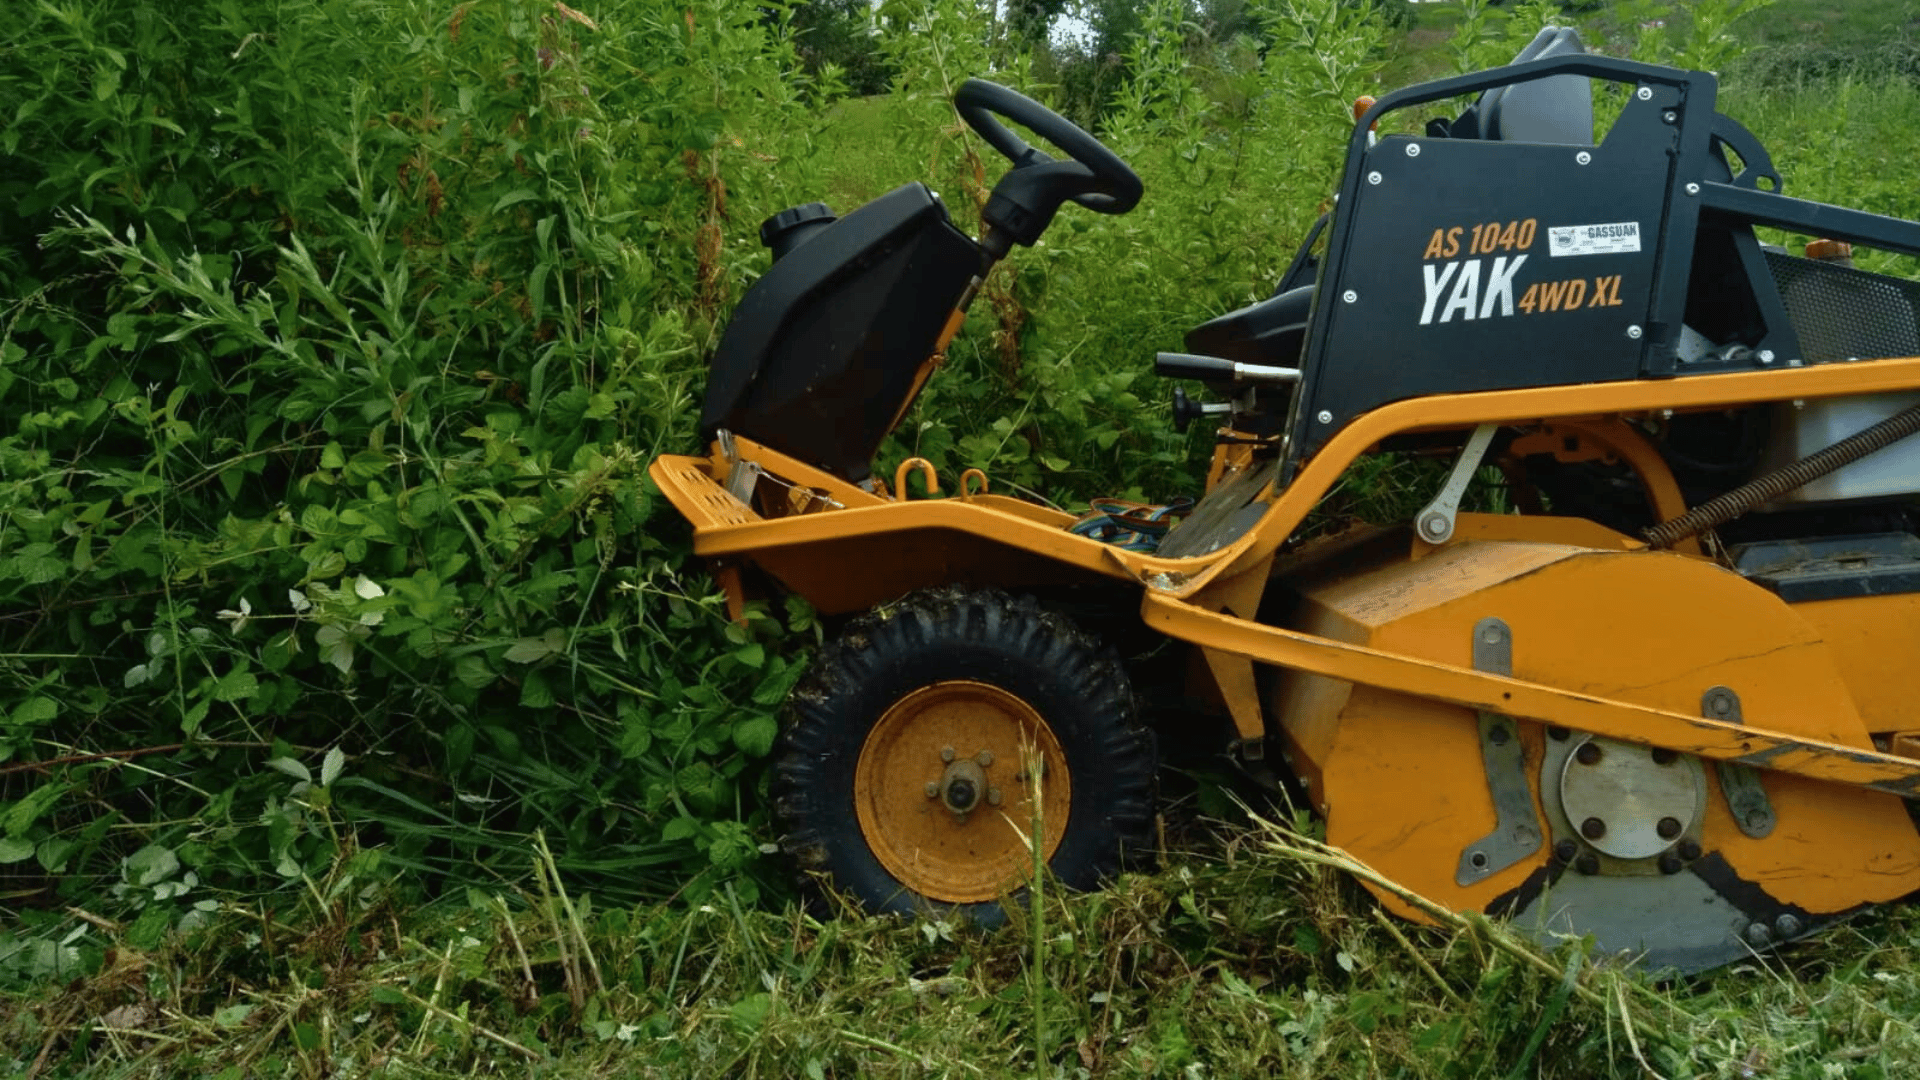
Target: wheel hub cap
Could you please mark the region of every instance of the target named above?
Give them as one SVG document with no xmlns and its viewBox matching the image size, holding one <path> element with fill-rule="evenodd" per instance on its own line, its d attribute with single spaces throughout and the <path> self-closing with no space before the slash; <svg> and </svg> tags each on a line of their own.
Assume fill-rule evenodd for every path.
<svg viewBox="0 0 1920 1080">
<path fill-rule="evenodd" d="M 864 840 L 883 867 L 910 890 L 936 902 L 969 903 L 991 900 L 1018 886 L 1031 871 L 1034 857 L 1027 838 L 1036 832 L 1043 857 L 1051 858 L 1064 834 L 1071 802 L 1070 780 L 1063 750 L 1048 725 L 1023 698 L 998 686 L 970 680 L 946 680 L 907 694 L 880 716 L 862 746 L 855 774 L 855 808 Z"/>
<path fill-rule="evenodd" d="M 939 785 L 943 802 L 950 811 L 957 815 L 965 815 L 976 807 L 983 798 L 987 788 L 987 780 L 984 770 L 974 760 L 960 760 L 948 766 Z"/>
</svg>

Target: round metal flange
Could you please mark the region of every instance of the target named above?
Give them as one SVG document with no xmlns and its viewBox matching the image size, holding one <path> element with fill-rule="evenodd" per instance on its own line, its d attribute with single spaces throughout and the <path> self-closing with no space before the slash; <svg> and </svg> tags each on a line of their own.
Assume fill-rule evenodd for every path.
<svg viewBox="0 0 1920 1080">
<path fill-rule="evenodd" d="M 1565 817 L 1594 850 L 1617 859 L 1644 859 L 1662 854 L 1695 824 L 1704 806 L 1705 774 L 1696 759 L 1652 752 L 1646 747 L 1589 736 L 1569 755 L 1562 770 L 1558 794 Z"/>
<path fill-rule="evenodd" d="M 1033 859 L 1025 837 L 1034 815 L 1022 762 L 1028 749 L 1040 762 L 1043 857 L 1052 858 L 1066 830 L 1071 802 L 1071 780 L 1060 742 L 1040 715 L 1023 698 L 995 685 L 969 680 L 947 680 L 931 684 L 902 697 L 877 720 L 862 745 L 855 771 L 854 804 L 861 832 L 881 866 L 914 893 L 945 903 L 971 903 L 992 900 L 1018 884 Z"/>
</svg>

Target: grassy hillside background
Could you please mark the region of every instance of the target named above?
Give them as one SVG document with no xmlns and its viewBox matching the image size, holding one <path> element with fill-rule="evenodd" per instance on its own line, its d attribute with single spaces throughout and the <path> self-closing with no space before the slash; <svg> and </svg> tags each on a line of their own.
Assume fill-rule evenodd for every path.
<svg viewBox="0 0 1920 1080">
<path fill-rule="evenodd" d="M 763 9 L 716 0 L 571 6 L 546 0 L 207 0 L 178 4 L 45 0 L 0 27 L 0 1075 L 1321 1076 L 1900 1076 L 1919 1057 L 1920 923 L 1906 909 L 1862 915 L 1808 946 L 1675 987 L 1523 947 L 1478 921 L 1431 930 L 1388 924 L 1283 805 L 1251 821 L 1206 772 L 1187 779 L 1162 867 L 1093 896 L 1046 896 L 1002 932 L 833 917 L 797 907 L 765 821 L 763 767 L 783 700 L 820 633 L 804 605 L 773 606 L 734 627 L 643 470 L 655 453 L 690 449 L 704 366 L 732 302 L 767 262 L 754 230 L 775 209 L 820 198 L 842 211 L 910 179 L 932 182 L 967 227 L 1001 163 L 959 126 L 946 98 L 964 77 L 986 73 L 1092 124 L 1146 179 L 1148 199 L 1120 219 L 1066 210 L 1043 242 L 996 273 L 942 374 L 881 456 L 921 455 L 1075 509 L 1096 494 L 1162 498 L 1198 487 L 1202 445 L 1174 433 L 1150 357 L 1195 323 L 1266 294 L 1329 192 L 1356 95 L 1505 60 L 1547 20 L 1574 20 L 1595 49 L 1721 72 L 1723 107 L 1767 142 L 1794 195 L 1919 217 L 1914 3 L 1383 4 L 1318 0 L 1080 3 L 1084 38 L 1046 45 L 1044 0 L 994 15 L 963 0 L 912 0 Z M 1377 517 L 1405 502 L 1394 476 L 1358 470 L 1324 511 Z"/>
</svg>

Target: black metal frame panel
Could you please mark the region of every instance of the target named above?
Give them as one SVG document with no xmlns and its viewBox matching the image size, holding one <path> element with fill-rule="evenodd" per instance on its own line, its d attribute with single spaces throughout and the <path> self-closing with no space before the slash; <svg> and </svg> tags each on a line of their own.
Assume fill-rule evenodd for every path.
<svg viewBox="0 0 1920 1080">
<path fill-rule="evenodd" d="M 1800 350 L 1752 226 L 1770 225 L 1920 256 L 1920 224 L 1786 197 L 1763 148 L 1742 126 L 1715 112 L 1717 82 L 1711 74 L 1578 54 L 1524 63 L 1396 91 L 1378 101 L 1354 127 L 1307 339 L 1302 384 L 1290 425 L 1286 477 L 1347 423 L 1379 405 L 1413 396 L 1694 374 L 1800 362 Z M 1368 130 L 1386 112 L 1566 74 L 1630 86 L 1626 106 L 1599 145 L 1590 147 L 1388 135 L 1369 145 Z M 1730 333 L 1741 347 L 1691 362 L 1679 358 L 1681 325 L 1707 308 L 1736 301 L 1743 306 Z M 1740 160 L 1737 175 L 1728 163 L 1728 149 Z"/>
</svg>

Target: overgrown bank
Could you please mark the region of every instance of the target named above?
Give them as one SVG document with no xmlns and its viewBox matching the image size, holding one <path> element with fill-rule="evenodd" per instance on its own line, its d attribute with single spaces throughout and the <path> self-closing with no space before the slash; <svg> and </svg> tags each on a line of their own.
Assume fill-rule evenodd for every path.
<svg viewBox="0 0 1920 1080">
<path fill-rule="evenodd" d="M 1560 1076 L 1621 1062 L 1604 1011 L 1548 980 L 1515 966 L 1370 928 L 1380 985 L 1359 981 L 1338 929 L 1368 917 L 1282 857 L 1187 868 L 1197 909 L 1232 913 L 1259 887 L 1275 907 L 1247 926 L 1185 911 L 1180 870 L 1129 885 L 1147 898 L 1114 928 L 1068 939 L 1060 965 L 1021 966 L 1022 937 L 944 940 L 942 929 L 788 923 L 780 867 L 764 864 L 758 766 L 815 627 L 805 609 L 777 609 L 732 629 L 639 471 L 652 453 L 689 445 L 705 355 L 729 301 L 764 259 L 751 232 L 772 209 L 825 195 L 841 210 L 907 179 L 930 178 L 967 219 L 981 184 L 945 96 L 980 71 L 1044 94 L 1045 58 L 1008 49 L 967 5 L 897 6 L 876 44 L 904 75 L 888 97 L 833 102 L 832 86 L 795 79 L 781 28 L 725 4 L 585 11 L 544 1 L 457 5 L 292 1 L 256 8 L 43 7 L 6 28 L 0 78 L 17 110 L 1 137 L 0 493 L 1 867 L 15 917 L 0 932 L 0 978 L 25 993 L 14 1044 L 81 1071 L 91 1062 L 319 1070 L 350 1045 L 425 1069 L 455 1070 L 559 1050 L 594 1055 L 646 1038 L 659 1069 L 911 1069 L 937 1045 L 888 1037 L 913 1017 L 971 1018 L 984 1069 L 1042 1061 L 1106 1072 L 1288 1067 L 1468 1075 L 1486 1064 L 1565 1060 Z M 1070 505 L 1092 494 L 1168 495 L 1195 481 L 1146 359 L 1195 322 L 1263 293 L 1324 197 L 1355 94 L 1373 89 L 1388 31 L 1350 4 L 1261 4 L 1244 38 L 1197 38 L 1177 3 L 1146 4 L 1103 133 L 1148 179 L 1148 203 L 1120 220 L 1075 214 L 995 279 L 944 375 L 885 454 L 918 453 Z M 1912 86 L 1850 77 L 1750 91 L 1734 73 L 1726 106 L 1769 141 L 1796 192 L 1908 216 Z M 1813 1068 L 1829 1050 L 1896 1053 L 1903 1030 L 1867 1040 L 1863 1018 L 1909 991 L 1842 971 L 1834 994 L 1864 1003 L 1808 1047 L 1734 1024 L 1725 1036 Z M 1596 43 L 1709 67 L 1732 55 L 1723 5 L 1701 4 L 1668 36 L 1636 24 Z M 1536 4 L 1459 20 L 1449 46 L 1461 64 L 1497 63 L 1555 10 Z M 780 979 L 808 966 L 837 1000 L 899 1004 L 821 1012 L 790 1028 Z M 1246 1011 L 1186 1027 L 1161 995 L 1238 993 L 1222 971 L 1253 990 Z M 1164 978 L 1109 949 L 1171 933 L 1180 913 L 1198 921 Z M 1489 1013 L 1375 1015 L 1425 978 L 1434 1004 L 1485 994 Z M 1692 1003 L 1662 1038 L 1670 1070 L 1712 1073 L 1734 1057 L 1674 1050 L 1698 1021 Z M 1354 476 L 1333 512 L 1359 512 L 1394 496 L 1394 477 Z M 1049 925 L 1094 924 L 1138 898 L 1128 891 L 1059 908 Z M 778 942 L 859 937 L 865 950 L 772 960 Z M 859 965 L 918 981 L 984 972 L 907 998 Z M 1897 972 L 1905 923 L 1893 919 L 1873 971 Z M 647 956 L 622 998 L 607 957 Z M 77 972 L 116 994 L 48 996 Z"/>
</svg>

